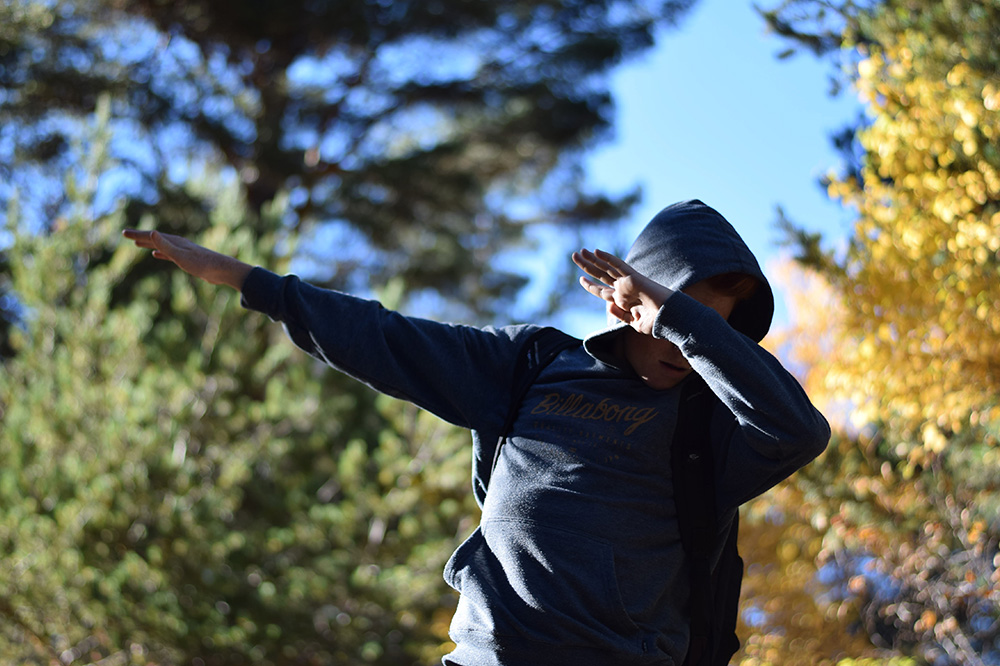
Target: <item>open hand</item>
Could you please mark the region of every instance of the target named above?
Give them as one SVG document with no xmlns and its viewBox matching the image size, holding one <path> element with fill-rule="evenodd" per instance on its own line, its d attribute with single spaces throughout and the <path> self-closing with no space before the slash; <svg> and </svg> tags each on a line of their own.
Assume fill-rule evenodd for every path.
<svg viewBox="0 0 1000 666">
<path fill-rule="evenodd" d="M 152 256 L 158 259 L 170 261 L 189 274 L 215 284 L 224 284 L 240 290 L 252 267 L 236 259 L 213 251 L 196 244 L 180 236 L 153 231 L 143 231 L 127 229 L 122 234 L 127 238 L 134 241 L 137 247 L 153 250 Z"/>
<path fill-rule="evenodd" d="M 598 249 L 593 252 L 584 249 L 572 254 L 572 260 L 588 275 L 580 277 L 581 286 L 589 292 L 605 301 L 608 314 L 628 324 L 639 333 L 652 334 L 653 323 L 661 306 L 674 291 L 639 273 L 618 257 Z"/>
</svg>

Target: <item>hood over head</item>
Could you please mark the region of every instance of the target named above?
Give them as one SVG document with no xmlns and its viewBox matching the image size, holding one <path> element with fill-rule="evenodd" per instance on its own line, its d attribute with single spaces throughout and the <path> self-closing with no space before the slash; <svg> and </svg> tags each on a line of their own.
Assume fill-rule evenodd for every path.
<svg viewBox="0 0 1000 666">
<path fill-rule="evenodd" d="M 690 200 L 671 205 L 659 212 L 637 237 L 625 259 L 628 264 L 642 274 L 675 291 L 680 291 L 707 278 L 730 272 L 742 273 L 755 277 L 761 285 L 749 299 L 738 302 L 729 319 L 730 326 L 759 343 L 769 329 L 773 315 L 774 304 L 772 291 L 755 257 L 734 228 L 720 213 L 698 200 Z M 629 325 L 609 316 L 609 328 L 588 337 L 584 346 L 592 356 L 605 361 L 613 358 L 611 340 Z"/>
</svg>

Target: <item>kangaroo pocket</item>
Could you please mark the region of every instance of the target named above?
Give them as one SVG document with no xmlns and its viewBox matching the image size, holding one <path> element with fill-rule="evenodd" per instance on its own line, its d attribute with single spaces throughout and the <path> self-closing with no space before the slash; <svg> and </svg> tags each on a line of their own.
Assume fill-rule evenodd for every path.
<svg viewBox="0 0 1000 666">
<path fill-rule="evenodd" d="M 641 654 L 641 633 L 626 612 L 616 578 L 613 546 L 607 541 L 574 531 L 542 525 L 530 521 L 500 518 L 487 520 L 454 554 L 445 571 L 446 580 L 462 594 L 452 628 L 453 632 L 484 631 L 499 636 L 516 637 L 553 644 L 585 646 Z"/>
</svg>

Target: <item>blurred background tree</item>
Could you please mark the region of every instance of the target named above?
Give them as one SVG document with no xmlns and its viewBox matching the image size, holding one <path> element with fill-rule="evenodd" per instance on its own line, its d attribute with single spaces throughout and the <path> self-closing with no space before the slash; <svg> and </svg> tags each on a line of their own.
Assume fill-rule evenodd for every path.
<svg viewBox="0 0 1000 666">
<path fill-rule="evenodd" d="M 856 212 L 845 246 L 828 248 L 822 238 L 781 219 L 799 259 L 779 282 L 792 286 L 792 326 L 770 343 L 799 369 L 810 394 L 841 426 L 827 454 L 784 486 L 748 507 L 748 532 L 763 530 L 778 547 L 773 555 L 750 567 L 749 594 L 772 583 L 784 590 L 796 580 L 813 590 L 809 599 L 794 606 L 751 604 L 749 618 L 757 621 L 744 663 L 834 663 L 843 658 L 909 659 L 928 664 L 1000 664 L 1000 410 L 1000 346 L 1000 152 L 996 149 L 1000 122 L 1000 50 L 996 49 L 1000 4 L 993 0 L 934 2 L 923 0 L 830 3 L 810 0 L 789 0 L 761 14 L 791 45 L 832 59 L 839 88 L 853 88 L 866 108 L 863 118 L 835 138 L 845 162 L 823 182 L 831 195 Z M 816 633 L 821 618 L 854 632 L 861 642 L 844 651 Z M 790 600 L 802 595 L 798 589 L 784 592 Z"/>
<path fill-rule="evenodd" d="M 655 27 L 677 20 L 694 0 L 554 3 L 537 0 L 502 3 L 437 0 L 428 3 L 374 1 L 260 3 L 75 0 L 54 2 L 15 0 L 0 8 L 0 119 L 3 125 L 0 202 L 6 205 L 17 191 L 22 221 L 36 231 L 46 229 L 67 203 L 60 176 L 74 158 L 68 149 L 101 94 L 111 97 L 112 151 L 119 163 L 104 178 L 97 205 L 107 209 L 124 202 L 125 223 L 133 225 L 153 210 L 161 228 L 184 233 L 205 228 L 205 203 L 182 188 L 206 160 L 219 162 L 242 183 L 248 207 L 258 214 L 280 194 L 288 199 L 282 224 L 303 239 L 298 252 L 316 282 L 358 290 L 400 276 L 412 293 L 426 288 L 447 298 L 467 315 L 488 314 L 522 287 L 526 278 L 493 262 L 493 255 L 524 241 L 526 226 L 540 221 L 573 229 L 582 223 L 619 220 L 637 193 L 613 197 L 587 190 L 580 164 L 584 150 L 608 135 L 612 103 L 605 77 L 612 66 L 652 45 Z"/>
<path fill-rule="evenodd" d="M 240 311 L 237 295 L 189 279 L 119 241 L 122 227 L 160 228 L 282 272 L 292 265 L 315 282 L 479 322 L 510 307 L 527 278 L 504 265 L 504 254 L 529 243 L 534 225 L 547 224 L 572 233 L 584 224 L 620 219 L 638 196 L 588 192 L 580 164 L 585 150 L 610 133 L 609 68 L 650 46 L 655 28 L 680 18 L 689 2 L 441 2 L 242 3 L 12 0 L 0 6 L 0 192 L 6 225 L 0 241 L 0 506 L 0 664 L 430 664 L 448 649 L 446 630 L 456 598 L 440 577 L 445 559 L 476 522 L 469 491 L 469 435 L 310 363 L 266 319 Z"/>
<path fill-rule="evenodd" d="M 122 301 L 114 292 L 149 258 L 119 240 L 123 213 L 92 216 L 97 177 L 66 181 L 68 208 L 47 234 L 15 233 L 11 279 L 22 317 L 10 335 L 14 355 L 0 374 L 0 402 L 4 427 L 0 434 L 3 574 L 0 578 L 0 663 L 244 664 L 429 663 L 442 651 L 454 598 L 441 579 L 441 569 L 456 540 L 471 530 L 475 507 L 468 493 L 468 436 L 407 405 L 382 398 L 334 372 L 321 372 L 285 341 L 282 329 L 239 309 L 238 296 L 168 270 L 137 282 L 134 297 Z M 212 225 L 196 239 L 279 269 L 288 262 L 275 250 L 283 212 L 273 205 L 258 218 L 246 204 L 238 184 L 206 170 L 190 190 L 212 204 Z M 100 123 L 79 147 L 82 174 L 107 173 L 110 102 L 99 103 Z M 170 308 L 165 314 L 156 297 L 164 294 Z"/>
</svg>

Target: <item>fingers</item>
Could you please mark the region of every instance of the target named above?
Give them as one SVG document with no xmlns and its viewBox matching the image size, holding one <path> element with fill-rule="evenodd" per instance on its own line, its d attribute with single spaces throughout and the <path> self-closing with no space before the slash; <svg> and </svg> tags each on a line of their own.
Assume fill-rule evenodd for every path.
<svg viewBox="0 0 1000 666">
<path fill-rule="evenodd" d="M 155 231 L 143 231 L 128 229 L 123 231 L 123 236 L 135 242 L 136 246 L 140 248 L 153 250 L 152 257 L 162 260 L 170 261 L 176 263 L 173 257 L 176 249 L 172 242 L 165 235 Z"/>
<path fill-rule="evenodd" d="M 128 239 L 134 241 L 137 247 L 148 249 L 154 247 L 151 238 L 152 231 L 142 231 L 130 229 L 123 230 L 123 236 Z"/>
<path fill-rule="evenodd" d="M 170 261 L 176 264 L 178 263 L 177 256 L 181 254 L 180 250 L 172 241 L 172 240 L 159 232 L 153 231 L 150 235 L 150 239 L 152 243 L 152 256 L 157 259 Z"/>
<path fill-rule="evenodd" d="M 155 231 L 144 231 L 127 229 L 122 232 L 124 237 L 134 241 L 137 247 L 148 249 L 155 249 L 164 243 L 166 239 L 159 233 Z"/>
<path fill-rule="evenodd" d="M 583 259 L 583 263 L 578 265 L 590 274 L 601 279 L 609 278 L 613 279 L 619 277 L 619 273 L 613 265 L 604 258 L 588 250 L 584 249 L 580 253 Z"/>
<path fill-rule="evenodd" d="M 607 312 L 612 316 L 625 323 L 631 324 L 633 317 L 630 311 L 623 309 L 613 302 L 609 302 L 607 305 Z"/>
<path fill-rule="evenodd" d="M 579 279 L 582 287 L 592 294 L 606 301 L 606 308 L 608 313 L 612 316 L 626 323 L 630 323 L 634 320 L 632 314 L 628 307 L 630 304 L 620 302 L 621 297 L 614 288 L 605 285 L 583 276 Z"/>
<path fill-rule="evenodd" d="M 163 249 L 172 248 L 173 244 L 166 235 L 156 231 L 143 231 L 127 229 L 123 231 L 123 236 L 134 241 L 137 247 L 149 249 Z"/>
<path fill-rule="evenodd" d="M 617 280 L 631 274 L 628 265 L 614 255 L 600 250 L 592 252 L 583 248 L 581 251 L 573 253 L 572 258 L 576 265 L 589 275 L 608 285 L 612 285 Z"/>
<path fill-rule="evenodd" d="M 594 254 L 597 258 L 611 266 L 624 275 L 629 271 L 629 266 L 622 259 L 611 253 L 595 248 Z"/>
<path fill-rule="evenodd" d="M 614 289 L 601 283 L 584 276 L 581 276 L 579 279 L 581 286 L 590 293 L 607 301 L 613 301 Z"/>
</svg>

